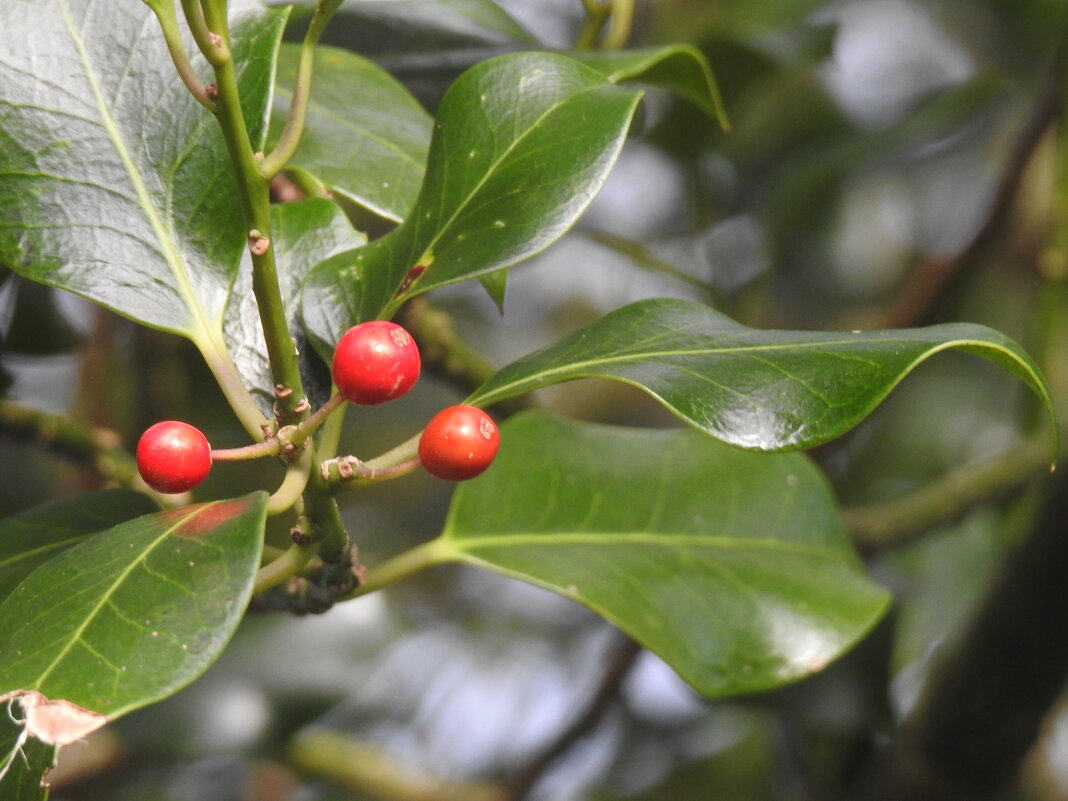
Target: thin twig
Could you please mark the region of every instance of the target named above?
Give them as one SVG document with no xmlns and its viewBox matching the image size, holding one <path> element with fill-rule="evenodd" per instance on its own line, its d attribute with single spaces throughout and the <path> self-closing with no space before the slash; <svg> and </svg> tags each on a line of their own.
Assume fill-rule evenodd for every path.
<svg viewBox="0 0 1068 801">
<path fill-rule="evenodd" d="M 553 764 L 593 730 L 613 700 L 617 697 L 623 682 L 633 668 L 642 649 L 640 645 L 625 635 L 620 634 L 619 639 L 598 685 L 582 713 L 576 720 L 559 734 L 556 739 L 512 776 L 507 783 L 508 801 L 524 801 L 538 781 Z"/>
<path fill-rule="evenodd" d="M 922 323 L 952 280 L 994 237 L 1013 205 L 1028 167 L 1041 141 L 1060 115 L 1064 83 L 1065 55 L 1062 46 L 1053 58 L 1043 90 L 1033 111 L 1017 138 L 984 221 L 970 241 L 956 254 L 948 258 L 925 260 L 905 283 L 884 312 L 881 327 L 890 328 L 908 327 Z"/>
</svg>

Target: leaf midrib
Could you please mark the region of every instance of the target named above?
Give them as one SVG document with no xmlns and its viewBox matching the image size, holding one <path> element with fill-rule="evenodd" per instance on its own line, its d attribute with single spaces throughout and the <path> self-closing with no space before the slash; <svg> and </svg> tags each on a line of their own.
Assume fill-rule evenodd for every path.
<svg viewBox="0 0 1068 801">
<path fill-rule="evenodd" d="M 586 94 L 602 90 L 609 87 L 618 88 L 597 74 L 605 83 L 586 87 L 579 91 L 570 94 L 562 100 L 553 103 L 526 128 L 520 136 L 515 137 L 505 149 L 484 171 L 478 182 L 454 208 L 447 220 L 435 226 L 435 232 L 426 245 L 420 247 L 421 254 L 414 263 L 419 264 L 426 264 L 431 257 L 435 246 L 439 243 L 451 226 L 469 205 L 498 169 L 501 163 L 507 159 L 517 147 L 535 132 L 548 116 Z M 418 221 L 420 213 L 424 208 L 423 193 L 421 193 L 408 217 L 411 221 Z M 447 161 L 442 162 L 443 168 Z"/>
<path fill-rule="evenodd" d="M 556 547 L 574 544 L 595 545 L 599 547 L 645 545 L 669 548 L 677 546 L 701 547 L 723 550 L 773 550 L 793 553 L 842 557 L 841 548 L 832 544 L 820 545 L 781 540 L 765 537 L 749 538 L 718 535 L 680 534 L 648 532 L 580 532 L 571 531 L 554 533 L 526 532 L 504 534 L 474 535 L 446 532 L 438 542 L 458 553 L 467 553 L 469 549 L 503 547 L 518 547 L 532 545 L 547 547 Z"/>
<path fill-rule="evenodd" d="M 483 403 L 529 385 L 551 383 L 554 377 L 562 375 L 568 378 L 602 377 L 602 372 L 594 369 L 606 366 L 675 357 L 722 355 L 742 355 L 779 350 L 801 350 L 826 347 L 830 348 L 857 343 L 858 339 L 840 339 L 790 343 L 771 343 L 763 345 L 746 345 L 731 347 L 631 352 L 608 357 L 574 362 L 554 368 L 549 368 L 493 388 L 488 393 L 481 393 L 477 390 L 468 398 Z M 962 339 L 933 344 L 906 338 L 884 338 L 878 340 L 878 344 L 901 345 L 915 345 L 922 348 L 922 352 L 899 372 L 903 375 L 907 374 L 925 359 L 941 351 L 963 346 L 977 347 L 998 351 L 1011 357 L 1011 361 L 1021 367 L 1034 380 L 1035 376 L 1029 367 L 1008 349 L 1003 346 L 978 340 Z"/>
<path fill-rule="evenodd" d="M 51 674 L 76 644 L 82 641 L 82 635 L 108 603 L 119 587 L 123 585 L 130 574 L 144 563 L 145 559 L 177 530 L 189 520 L 215 504 L 211 503 L 194 507 L 189 513 L 178 520 L 171 526 L 165 529 L 136 556 L 115 578 L 106 592 L 102 594 L 98 600 L 84 617 L 77 628 L 69 635 L 66 645 L 61 649 L 52 662 L 35 681 L 36 688 L 40 689 Z"/>
<path fill-rule="evenodd" d="M 101 121 L 129 177 L 138 198 L 138 203 L 156 236 L 158 245 L 176 280 L 178 290 L 197 324 L 189 333 L 193 334 L 197 328 L 205 334 L 213 330 L 205 318 L 204 312 L 176 243 L 153 205 L 146 185 L 128 149 L 117 124 L 106 102 L 84 44 L 71 13 L 67 0 L 60 0 L 63 20 L 73 41 L 92 92 Z"/>
</svg>

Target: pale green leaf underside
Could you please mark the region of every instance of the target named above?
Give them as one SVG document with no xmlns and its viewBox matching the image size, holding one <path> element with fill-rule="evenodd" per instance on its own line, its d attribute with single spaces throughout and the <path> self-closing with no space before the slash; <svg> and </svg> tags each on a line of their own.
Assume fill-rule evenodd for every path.
<svg viewBox="0 0 1068 801">
<path fill-rule="evenodd" d="M 701 304 L 679 299 L 652 299 L 634 303 L 603 316 L 557 342 L 506 366 L 467 399 L 482 407 L 540 387 L 579 378 L 600 377 L 626 382 L 648 393 L 684 421 L 725 442 L 739 447 L 771 451 L 809 448 L 839 436 L 865 418 L 917 365 L 943 350 L 954 349 L 974 353 L 996 363 L 1025 382 L 1041 398 L 1053 420 L 1054 413 L 1048 386 L 1038 366 L 1016 342 L 992 329 L 976 324 L 949 324 L 917 329 L 846 332 L 817 332 L 750 329 Z"/>
<path fill-rule="evenodd" d="M 187 336 L 202 344 L 217 338 L 223 306 L 246 238 L 229 160 L 215 119 L 189 95 L 175 72 L 150 9 L 141 1 L 97 3 L 89 0 L 42 0 L 5 4 L 0 37 L 0 260 L 29 278 L 81 294 L 135 320 Z M 235 58 L 241 80 L 245 112 L 256 147 L 262 145 L 274 52 L 287 11 L 267 11 L 258 0 L 236 0 L 230 4 Z"/>
<path fill-rule="evenodd" d="M 443 536 L 432 545 L 439 560 L 468 562 L 537 584 L 584 603 L 661 656 L 699 691 L 716 697 L 768 688 L 822 669 L 868 630 L 886 608 L 887 595 L 866 577 L 847 540 L 823 476 L 802 456 L 753 454 L 728 447 L 691 430 L 649 431 L 559 421 L 539 413 L 526 413 L 502 425 L 502 451 L 486 474 L 458 488 Z"/>
<path fill-rule="evenodd" d="M 259 564 L 267 494 L 258 493 L 243 498 L 169 510 L 139 518 L 99 533 L 66 550 L 33 571 L 0 606 L 0 695 L 18 690 L 36 690 L 52 700 L 63 699 L 110 718 L 170 695 L 200 675 L 224 647 L 243 615 Z"/>
</svg>

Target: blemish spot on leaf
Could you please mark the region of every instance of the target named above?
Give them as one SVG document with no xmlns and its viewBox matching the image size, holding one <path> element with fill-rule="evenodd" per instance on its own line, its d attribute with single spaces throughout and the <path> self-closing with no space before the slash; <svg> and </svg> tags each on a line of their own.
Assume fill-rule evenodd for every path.
<svg viewBox="0 0 1068 801">
<path fill-rule="evenodd" d="M 17 690 L 0 696 L 0 701 L 17 702 L 23 712 L 24 717 L 21 721 L 29 735 L 49 745 L 64 746 L 76 742 L 109 722 L 109 717 L 84 708 L 64 699 L 51 700 L 39 692 L 31 690 Z"/>
<path fill-rule="evenodd" d="M 197 539 L 209 533 L 224 524 L 246 513 L 250 507 L 247 502 L 239 500 L 231 500 L 223 502 L 205 504 L 191 513 L 189 507 L 172 510 L 169 514 L 178 524 L 172 533 L 176 536 L 191 539 Z"/>
</svg>

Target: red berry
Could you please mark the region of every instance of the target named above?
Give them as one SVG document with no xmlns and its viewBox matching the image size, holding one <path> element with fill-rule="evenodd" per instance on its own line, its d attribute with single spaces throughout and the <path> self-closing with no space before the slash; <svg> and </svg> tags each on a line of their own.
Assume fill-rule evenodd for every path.
<svg viewBox="0 0 1068 801">
<path fill-rule="evenodd" d="M 423 466 L 431 475 L 446 480 L 459 481 L 474 478 L 490 466 L 499 449 L 499 431 L 492 419 L 481 409 L 468 405 L 457 405 L 442 410 L 433 417 L 422 433 L 418 447 L 418 455 Z"/>
<path fill-rule="evenodd" d="M 389 321 L 370 321 L 351 327 L 340 339 L 335 350 L 332 366 L 332 377 L 341 394 L 346 400 L 359 405 L 373 405 L 382 403 L 404 395 L 413 387 L 419 376 L 421 363 L 418 348 L 413 338 L 404 328 Z"/>
<path fill-rule="evenodd" d="M 136 457 L 139 471 L 142 477 L 149 486 L 162 493 L 177 493 L 191 489 L 203 481 L 210 471 L 212 461 L 210 445 L 202 432 L 195 427 L 180 421 L 163 421 L 153 425 L 142 434 L 137 447 Z"/>
</svg>

